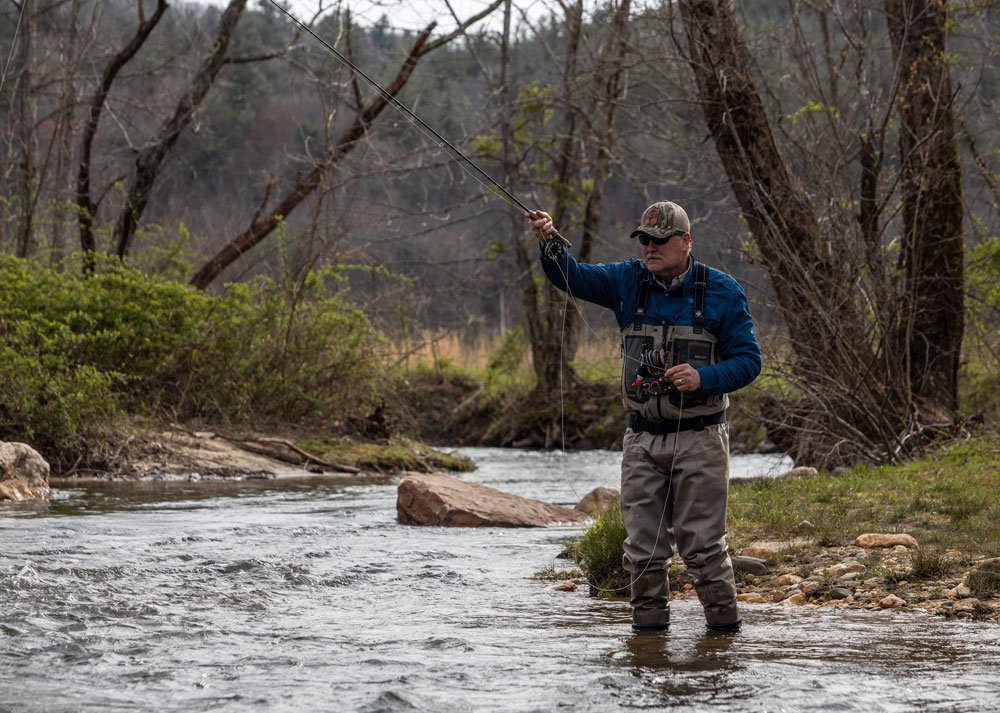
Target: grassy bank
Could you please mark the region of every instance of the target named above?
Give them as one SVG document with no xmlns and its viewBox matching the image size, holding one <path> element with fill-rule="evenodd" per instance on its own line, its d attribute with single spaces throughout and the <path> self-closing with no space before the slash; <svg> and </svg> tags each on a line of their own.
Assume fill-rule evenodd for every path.
<svg viewBox="0 0 1000 713">
<path fill-rule="evenodd" d="M 862 465 L 837 473 L 822 472 L 814 477 L 736 481 L 730 487 L 729 524 L 734 547 L 760 538 L 785 539 L 806 535 L 820 545 L 845 545 L 862 532 L 909 532 L 922 544 L 1000 556 L 1000 436 L 986 434 L 972 440 L 942 446 L 924 457 L 906 464 L 875 467 Z"/>
<path fill-rule="evenodd" d="M 906 464 L 878 467 L 859 466 L 845 471 L 803 477 L 738 481 L 731 483 L 728 516 L 730 550 L 735 554 L 750 546 L 773 569 L 770 576 L 759 577 L 738 572 L 738 588 L 749 601 L 781 601 L 789 596 L 789 585 L 813 580 L 807 595 L 795 602 L 829 603 L 842 572 L 834 568 L 843 562 L 852 569 L 850 605 L 876 605 L 891 594 L 907 604 L 945 613 L 959 610 L 947 602 L 973 595 L 987 600 L 1000 599 L 1000 578 L 968 579 L 971 566 L 1000 555 L 1000 434 L 983 433 L 974 438 L 942 445 L 921 459 Z M 580 562 L 595 593 L 627 594 L 628 575 L 620 566 L 625 531 L 618 512 L 606 513 L 576 541 L 567 546 L 567 554 Z M 906 533 L 916 538 L 919 548 L 861 550 L 853 543 L 863 533 Z M 671 568 L 671 588 L 681 593 L 690 592 L 690 577 L 677 557 Z M 990 603 L 967 604 L 968 616 L 995 617 L 998 610 Z M 961 585 L 972 585 L 962 595 Z"/>
</svg>

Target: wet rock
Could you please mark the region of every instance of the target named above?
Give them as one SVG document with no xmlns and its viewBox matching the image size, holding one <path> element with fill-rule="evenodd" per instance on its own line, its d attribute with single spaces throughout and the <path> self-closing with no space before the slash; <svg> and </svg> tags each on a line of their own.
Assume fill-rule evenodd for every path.
<svg viewBox="0 0 1000 713">
<path fill-rule="evenodd" d="M 853 592 L 850 588 L 844 587 L 834 587 L 830 594 L 831 599 L 841 600 L 842 599 L 846 599 L 853 596 Z"/>
<path fill-rule="evenodd" d="M 806 581 L 801 586 L 801 591 L 808 596 L 810 596 L 819 590 L 821 586 L 820 582 L 814 581 Z"/>
<path fill-rule="evenodd" d="M 561 522 L 584 522 L 588 515 L 579 511 L 509 494 L 486 486 L 466 482 L 442 474 L 421 474 L 404 477 L 397 488 L 397 519 L 402 524 L 460 527 L 524 527 L 541 526 Z"/>
<path fill-rule="evenodd" d="M 583 497 L 574 509 L 595 517 L 607 510 L 611 510 L 620 508 L 620 494 L 618 490 L 604 487 L 597 487 Z"/>
<path fill-rule="evenodd" d="M 946 595 L 949 599 L 956 600 L 962 599 L 970 597 L 972 593 L 970 587 L 964 584 L 960 584 L 955 587 L 947 591 Z"/>
<path fill-rule="evenodd" d="M 799 606 L 806 603 L 807 599 L 806 595 L 799 590 L 795 593 L 779 602 L 781 606 Z"/>
<path fill-rule="evenodd" d="M 993 614 L 993 608 L 986 604 L 975 598 L 965 598 L 955 603 L 952 609 L 952 614 L 963 615 L 961 614 L 979 616 Z"/>
<path fill-rule="evenodd" d="M 856 538 L 855 544 L 861 547 L 867 548 L 886 547 L 893 547 L 897 545 L 903 545 L 908 548 L 917 547 L 918 543 L 913 537 L 907 534 L 898 533 L 894 534 L 887 534 L 867 533 L 861 535 Z"/>
<path fill-rule="evenodd" d="M 17 501 L 48 498 L 50 494 L 49 485 L 50 466 L 37 451 L 26 444 L 13 442 L 0 442 L 0 500 L 10 500 Z"/>
<path fill-rule="evenodd" d="M 969 586 L 980 592 L 1000 592 L 1000 558 L 991 558 L 983 561 L 979 563 L 970 571 L 967 579 Z"/>
<path fill-rule="evenodd" d="M 822 575 L 831 578 L 838 578 L 847 572 L 847 565 L 840 563 L 828 567 L 824 571 Z"/>
<path fill-rule="evenodd" d="M 575 591 L 578 586 L 577 582 L 572 580 L 568 580 L 551 588 L 558 591 Z"/>
<path fill-rule="evenodd" d="M 765 545 L 749 545 L 741 549 L 741 555 L 752 558 L 765 559 L 775 557 L 777 554 L 777 550 L 773 547 Z"/>
<path fill-rule="evenodd" d="M 776 581 L 777 586 L 797 585 L 803 582 L 803 577 L 793 574 L 783 574 Z"/>
<path fill-rule="evenodd" d="M 763 576 L 769 574 L 769 569 L 766 563 L 761 559 L 749 556 L 739 555 L 731 557 L 732 565 L 735 571 L 740 571 L 759 576 Z"/>
<path fill-rule="evenodd" d="M 758 592 L 748 592 L 750 593 L 739 594 L 737 597 L 738 601 L 750 603 L 767 603 L 768 600 Z"/>
<path fill-rule="evenodd" d="M 881 599 L 878 603 L 879 607 L 884 608 L 896 608 L 905 606 L 906 602 L 902 598 L 891 594 Z"/>
</svg>

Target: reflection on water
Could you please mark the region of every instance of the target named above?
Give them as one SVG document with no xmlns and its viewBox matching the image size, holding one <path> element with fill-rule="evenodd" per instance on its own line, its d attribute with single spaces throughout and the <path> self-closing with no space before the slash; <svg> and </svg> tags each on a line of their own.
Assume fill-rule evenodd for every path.
<svg viewBox="0 0 1000 713">
<path fill-rule="evenodd" d="M 297 482 L 107 484 L 61 490 L 50 504 L 0 508 L 0 711 L 210 710 L 481 711 L 621 710 L 744 711 L 993 711 L 1000 654 L 996 625 L 947 622 L 904 613 L 819 610 L 757 606 L 744 610 L 745 628 L 740 636 L 707 635 L 696 599 L 676 600 L 671 631 L 663 634 L 632 635 L 627 604 L 556 591 L 530 574 L 548 566 L 577 529 L 473 530 L 408 527 L 395 523 L 395 479 L 323 478 Z M 523 495 L 569 504 L 597 485 L 617 487 L 620 454 L 599 452 L 568 454 L 467 449 L 482 465 L 478 472 L 461 476 Z M 751 467 L 774 468 L 775 463 L 762 459 Z"/>
</svg>

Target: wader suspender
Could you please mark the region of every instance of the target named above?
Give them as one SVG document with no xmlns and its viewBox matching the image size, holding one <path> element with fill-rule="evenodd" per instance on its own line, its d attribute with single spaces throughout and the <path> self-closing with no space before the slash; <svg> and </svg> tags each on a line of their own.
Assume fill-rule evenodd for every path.
<svg viewBox="0 0 1000 713">
<path fill-rule="evenodd" d="M 634 331 L 641 331 L 647 309 L 649 304 L 651 293 L 651 283 L 648 278 L 641 281 L 634 317 Z"/>
<path fill-rule="evenodd" d="M 707 285 L 707 278 L 708 268 L 702 263 L 697 263 L 695 273 L 695 293 L 692 324 L 694 333 L 701 334 L 703 331 L 705 308 L 705 293 Z"/>
</svg>

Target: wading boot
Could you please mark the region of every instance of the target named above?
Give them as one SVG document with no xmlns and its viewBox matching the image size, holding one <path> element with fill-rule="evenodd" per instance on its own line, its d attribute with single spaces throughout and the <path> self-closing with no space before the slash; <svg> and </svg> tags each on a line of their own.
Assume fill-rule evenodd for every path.
<svg viewBox="0 0 1000 713">
<path fill-rule="evenodd" d="M 668 574 L 666 569 L 646 570 L 637 576 L 631 586 L 631 602 L 633 617 L 632 629 L 636 631 L 655 631 L 668 629 L 670 616 L 669 603 Z"/>
<path fill-rule="evenodd" d="M 707 629 L 713 632 L 722 633 L 739 633 L 741 629 L 742 620 L 741 618 L 727 624 L 706 624 Z"/>
<path fill-rule="evenodd" d="M 706 626 L 711 631 L 727 633 L 735 633 L 741 630 L 741 619 L 737 606 L 735 584 L 729 581 L 722 580 L 709 583 L 696 582 L 695 589 L 703 606 L 706 619 Z"/>
</svg>

